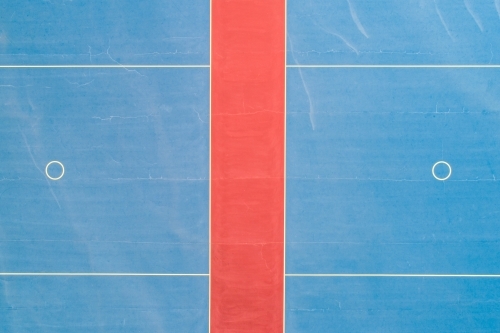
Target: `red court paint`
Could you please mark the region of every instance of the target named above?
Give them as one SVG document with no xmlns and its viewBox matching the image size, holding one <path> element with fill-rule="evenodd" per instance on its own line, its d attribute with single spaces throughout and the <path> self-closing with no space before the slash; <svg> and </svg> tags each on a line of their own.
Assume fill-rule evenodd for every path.
<svg viewBox="0 0 500 333">
<path fill-rule="evenodd" d="M 212 333 L 227 332 L 283 332 L 283 274 L 284 186 L 284 138 L 285 0 L 212 0 L 212 33 L 211 180 L 211 305 L 210 324 Z"/>
</svg>

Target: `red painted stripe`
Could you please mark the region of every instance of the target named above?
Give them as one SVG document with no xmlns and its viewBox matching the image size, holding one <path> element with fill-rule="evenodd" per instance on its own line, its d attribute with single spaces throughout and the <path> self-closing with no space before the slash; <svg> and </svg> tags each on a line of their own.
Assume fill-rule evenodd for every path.
<svg viewBox="0 0 500 333">
<path fill-rule="evenodd" d="M 285 0 L 212 0 L 212 37 L 211 178 L 211 332 L 264 332 L 268 333 L 283 332 L 283 259 L 284 201 L 284 136 Z"/>
</svg>

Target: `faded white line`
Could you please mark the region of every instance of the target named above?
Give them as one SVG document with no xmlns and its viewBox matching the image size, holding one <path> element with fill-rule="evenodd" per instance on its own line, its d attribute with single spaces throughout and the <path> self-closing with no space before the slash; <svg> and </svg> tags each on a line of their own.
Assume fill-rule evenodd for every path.
<svg viewBox="0 0 500 333">
<path fill-rule="evenodd" d="M 500 278 L 500 274 L 285 274 L 285 276 L 290 277 L 388 277 L 393 278 L 398 277 L 405 278 L 403 277 L 416 278 L 422 277 L 435 278 Z"/>
<path fill-rule="evenodd" d="M 500 64 L 498 65 L 287 65 L 288 68 L 494 68 L 492 69 L 500 68 Z"/>
<path fill-rule="evenodd" d="M 37 276 L 41 277 L 48 276 L 61 276 L 76 277 L 80 276 L 84 277 L 88 276 L 89 277 L 110 277 L 114 276 L 133 277 L 139 277 L 143 276 L 146 277 L 148 276 L 153 277 L 157 276 L 160 277 L 169 277 L 196 276 L 200 277 L 203 276 L 209 276 L 209 274 L 198 274 L 166 273 L 84 273 L 86 272 L 76 273 L 57 272 L 51 273 L 42 273 L 20 272 L 0 272 L 0 276 Z"/>
<path fill-rule="evenodd" d="M 130 65 L 125 64 L 121 65 L 0 65 L 0 68 L 4 69 L 15 68 L 209 68 L 211 65 Z"/>
</svg>

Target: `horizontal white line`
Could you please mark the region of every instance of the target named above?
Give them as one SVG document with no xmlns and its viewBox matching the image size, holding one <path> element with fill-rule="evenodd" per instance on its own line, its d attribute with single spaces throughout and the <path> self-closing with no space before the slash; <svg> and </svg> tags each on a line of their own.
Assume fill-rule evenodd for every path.
<svg viewBox="0 0 500 333">
<path fill-rule="evenodd" d="M 496 65 L 287 65 L 286 68 L 492 68 L 490 69 L 500 68 L 500 64 Z M 0 65 L 0 69 L 19 68 L 210 68 L 210 65 L 129 65 L 123 64 L 125 65 Z"/>
<path fill-rule="evenodd" d="M 285 274 L 285 276 L 290 277 L 411 277 L 409 278 L 416 277 L 442 278 L 500 278 L 500 274 Z"/>
<path fill-rule="evenodd" d="M 78 273 L 55 272 L 53 273 L 42 273 L 20 272 L 0 272 L 0 276 L 121 276 L 128 277 L 126 276 L 133 277 L 148 276 L 155 277 L 153 276 L 164 277 L 201 276 L 209 276 L 209 274 L 187 274 L 165 273 L 84 273 L 86 272 Z"/>
<path fill-rule="evenodd" d="M 209 68 L 211 65 L 0 65 L 0 69 L 23 68 Z"/>
<path fill-rule="evenodd" d="M 287 65 L 288 68 L 500 68 L 500 64 L 498 65 Z"/>
<path fill-rule="evenodd" d="M 286 68 L 500 68 L 500 64 L 498 65 L 287 65 Z M 0 65 L 0 68 L 6 69 L 13 68 L 210 68 L 210 65 Z"/>
</svg>

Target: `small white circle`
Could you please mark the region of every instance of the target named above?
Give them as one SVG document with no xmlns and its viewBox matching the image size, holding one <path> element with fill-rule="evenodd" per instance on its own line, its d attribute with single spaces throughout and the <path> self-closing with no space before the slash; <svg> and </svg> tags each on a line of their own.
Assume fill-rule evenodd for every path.
<svg viewBox="0 0 500 333">
<path fill-rule="evenodd" d="M 444 161 L 439 161 L 435 163 L 432 168 L 432 174 L 434 178 L 438 180 L 443 181 L 447 180 L 451 176 L 452 172 L 452 168 L 451 168 L 450 164 Z M 443 164 L 447 166 L 449 170 L 449 172 L 447 176 L 443 178 L 436 176 L 435 171 L 436 166 L 441 165 L 439 164 Z"/>
<path fill-rule="evenodd" d="M 46 166 L 45 170 L 46 176 L 50 179 L 55 181 L 61 179 L 63 176 L 65 171 L 64 166 L 61 162 L 57 161 L 50 161 Z M 62 170 L 61 174 L 57 177 L 51 177 L 48 172 L 48 169 L 51 164 L 58 164 L 62 169 Z"/>
</svg>

